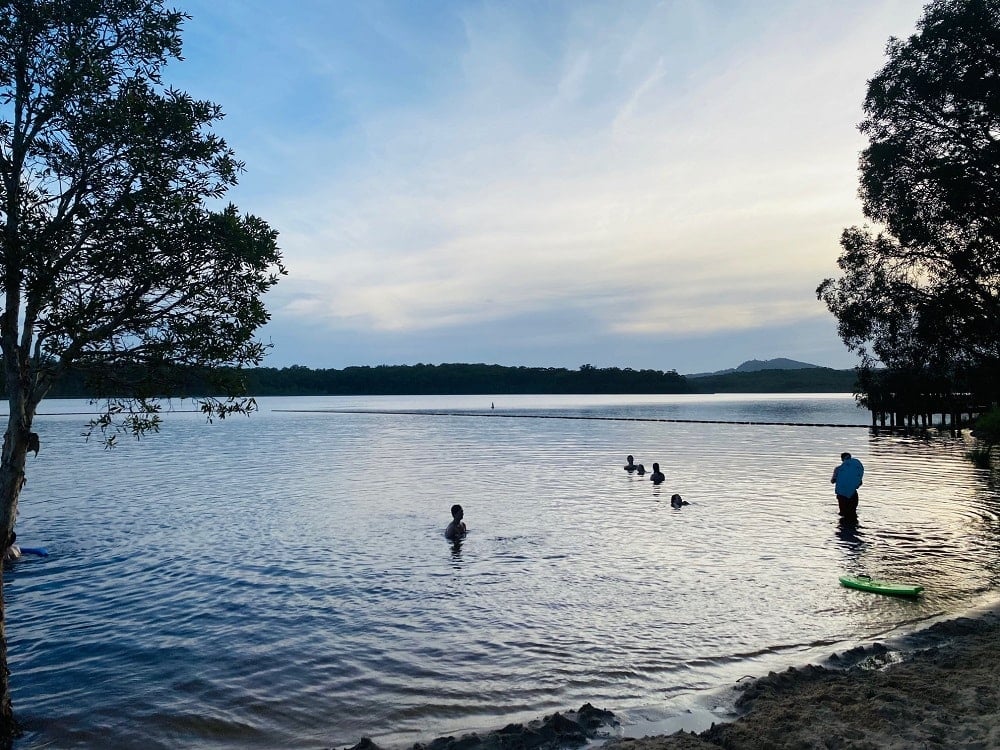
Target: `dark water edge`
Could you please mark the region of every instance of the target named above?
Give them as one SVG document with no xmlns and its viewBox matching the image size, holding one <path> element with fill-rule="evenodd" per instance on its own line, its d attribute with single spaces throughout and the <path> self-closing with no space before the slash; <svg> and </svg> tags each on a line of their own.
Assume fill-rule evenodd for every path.
<svg viewBox="0 0 1000 750">
<path fill-rule="evenodd" d="M 474 732 L 456 737 L 450 736 L 439 737 L 428 743 L 415 743 L 411 750 L 509 750 L 515 748 L 529 750 L 550 750 L 583 746 L 619 724 L 612 712 L 594 707 L 588 702 L 575 711 L 557 712 L 528 723 L 512 723 L 502 728 L 481 735 Z M 385 750 L 368 738 L 363 738 L 349 750 Z"/>
<path fill-rule="evenodd" d="M 717 724 L 729 723 L 752 711 L 754 701 L 763 694 L 779 691 L 787 693 L 825 673 L 836 671 L 871 671 L 911 660 L 923 652 L 934 651 L 964 637 L 994 633 L 1000 649 L 1000 597 L 993 602 L 977 607 L 959 615 L 951 614 L 923 622 L 919 627 L 883 640 L 876 640 L 831 654 L 817 665 L 811 663 L 757 677 L 740 678 L 735 684 L 710 691 L 715 699 L 710 721 L 700 729 L 690 729 L 691 722 L 682 718 L 664 722 L 623 723 L 621 716 L 587 703 L 574 711 L 556 712 L 527 723 L 513 723 L 496 730 L 438 737 L 426 743 L 416 742 L 407 750 L 561 750 L 585 746 L 616 745 L 617 741 L 640 737 L 671 736 L 683 742 L 687 734 L 709 739 Z M 394 750 L 391 746 L 378 744 L 364 736 L 354 745 L 343 750 Z"/>
</svg>

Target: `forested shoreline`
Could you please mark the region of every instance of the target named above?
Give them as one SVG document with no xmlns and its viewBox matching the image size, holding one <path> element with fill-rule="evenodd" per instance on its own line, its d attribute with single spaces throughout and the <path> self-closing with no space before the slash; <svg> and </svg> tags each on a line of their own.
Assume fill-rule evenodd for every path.
<svg viewBox="0 0 1000 750">
<path fill-rule="evenodd" d="M 247 368 L 238 372 L 249 396 L 398 395 L 536 394 L 640 394 L 826 392 L 854 392 L 856 377 L 855 370 L 836 370 L 822 367 L 784 370 L 774 369 L 693 377 L 681 375 L 674 370 L 634 370 L 630 368 L 599 368 L 587 364 L 575 369 L 451 363 L 439 364 L 356 366 L 339 369 L 314 369 L 303 366 Z M 71 374 L 53 387 L 50 398 L 90 398 L 94 395 L 81 376 Z M 211 389 L 205 384 L 211 380 L 191 373 L 186 391 L 191 396 L 211 395 Z"/>
</svg>

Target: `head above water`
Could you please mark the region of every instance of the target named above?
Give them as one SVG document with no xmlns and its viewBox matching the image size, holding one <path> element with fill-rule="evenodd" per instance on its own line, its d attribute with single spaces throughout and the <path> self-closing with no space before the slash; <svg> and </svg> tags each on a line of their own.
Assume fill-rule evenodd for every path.
<svg viewBox="0 0 1000 750">
<path fill-rule="evenodd" d="M 630 464 L 632 464 L 634 460 L 634 457 L 631 455 L 627 455 L 627 462 Z"/>
<path fill-rule="evenodd" d="M 451 507 L 451 513 L 454 519 L 458 520 L 464 517 L 464 512 L 462 507 L 460 504 L 456 504 Z"/>
<path fill-rule="evenodd" d="M 660 468 L 658 463 L 653 463 L 652 466 L 654 472 L 659 472 Z"/>
<path fill-rule="evenodd" d="M 848 452 L 842 452 L 841 457 L 842 461 L 846 461 L 852 458 L 852 455 Z"/>
</svg>

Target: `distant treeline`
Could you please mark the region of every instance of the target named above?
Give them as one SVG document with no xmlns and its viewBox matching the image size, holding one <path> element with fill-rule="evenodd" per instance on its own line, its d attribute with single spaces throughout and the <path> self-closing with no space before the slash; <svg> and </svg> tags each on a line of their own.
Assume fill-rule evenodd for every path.
<svg viewBox="0 0 1000 750">
<path fill-rule="evenodd" d="M 817 367 L 811 368 L 780 370 L 762 370 L 751 372 L 735 372 L 687 379 L 697 393 L 855 393 L 858 376 L 855 369 L 837 370 L 829 368 Z"/>
<path fill-rule="evenodd" d="M 286 395 L 391 395 L 480 394 L 688 393 L 693 391 L 688 380 L 674 371 L 640 370 L 583 366 L 578 369 L 513 367 L 481 364 L 412 365 L 347 367 L 341 370 L 331 369 L 318 370 L 297 366 L 279 369 L 259 368 L 245 371 L 244 376 L 249 394 L 257 396 Z"/>
<path fill-rule="evenodd" d="M 240 373 L 250 396 L 513 394 L 637 394 L 825 392 L 854 392 L 856 371 L 824 368 L 738 372 L 693 378 L 680 375 L 675 371 L 635 370 L 628 368 L 599 368 L 585 364 L 578 369 L 517 367 L 479 364 L 349 366 L 343 369 L 313 369 L 302 366 L 246 369 Z M 92 396 L 81 378 L 69 376 L 58 384 L 49 397 L 86 398 Z M 203 381 L 192 373 L 189 395 L 212 395 L 197 384 Z"/>
<path fill-rule="evenodd" d="M 675 371 L 637 370 L 626 368 L 599 368 L 586 364 L 578 369 L 513 367 L 479 364 L 452 364 L 430 365 L 419 364 L 319 370 L 298 366 L 279 369 L 259 368 L 245 371 L 244 376 L 250 394 L 259 396 L 282 395 L 416 395 L 439 394 L 581 394 L 704 393 L 853 392 L 857 376 L 855 371 L 818 368 L 729 373 L 688 379 Z"/>
</svg>

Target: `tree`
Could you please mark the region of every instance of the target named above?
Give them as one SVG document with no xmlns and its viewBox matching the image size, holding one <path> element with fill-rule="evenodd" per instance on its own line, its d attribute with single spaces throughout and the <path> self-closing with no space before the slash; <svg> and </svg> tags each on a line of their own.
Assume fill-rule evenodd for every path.
<svg viewBox="0 0 1000 750">
<path fill-rule="evenodd" d="M 850 349 L 861 355 L 864 369 L 880 363 L 891 369 L 955 379 L 976 372 L 1000 376 L 1000 187 L 1000 2 L 996 0 L 935 0 L 927 5 L 914 35 L 906 40 L 890 39 L 887 48 L 888 62 L 869 83 L 860 129 L 871 141 L 860 157 L 860 195 L 866 217 L 885 228 L 881 233 L 853 226 L 843 232 L 838 263 L 844 276 L 822 281 L 816 293 L 838 319 L 840 335 Z"/>
<path fill-rule="evenodd" d="M 0 319 L 0 351 L 10 413 L 0 458 L 0 540 L 9 539 L 25 474 L 26 452 L 40 448 L 31 426 L 39 403 L 59 377 L 81 373 L 105 409 L 93 424 L 111 445 L 121 430 L 139 435 L 158 426 L 157 397 L 183 395 L 192 378 L 260 362 L 266 348 L 253 335 L 269 319 L 261 298 L 284 272 L 275 232 L 263 221 L 229 206 L 215 209 L 244 168 L 224 141 L 209 128 L 223 116 L 219 106 L 165 86 L 160 75 L 168 61 L 180 58 L 183 14 L 165 9 L 161 0 L 0 0 L 0 286 L 5 300 Z M 9 691 L 4 618 L 0 608 L 0 745 L 9 746 L 16 732 Z M 208 418 L 252 410 L 252 400 L 237 399 L 238 380 L 214 385 L 214 397 L 200 402 Z"/>
</svg>

